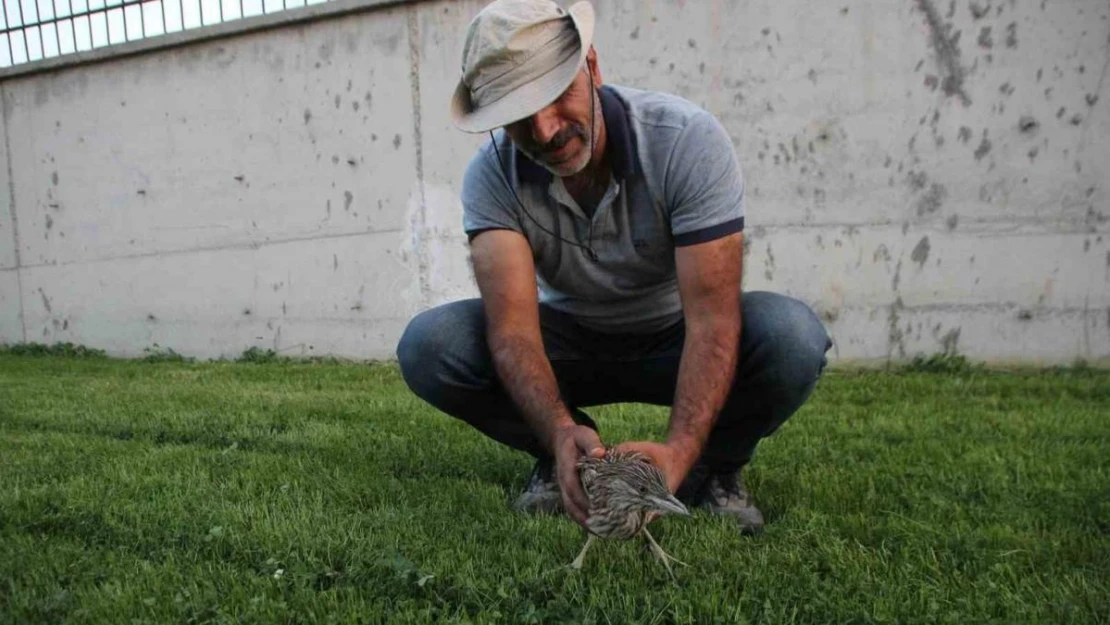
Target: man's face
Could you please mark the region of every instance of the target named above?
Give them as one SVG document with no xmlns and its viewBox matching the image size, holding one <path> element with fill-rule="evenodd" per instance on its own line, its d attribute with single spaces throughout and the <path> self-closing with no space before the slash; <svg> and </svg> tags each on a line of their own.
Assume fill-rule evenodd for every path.
<svg viewBox="0 0 1110 625">
<path fill-rule="evenodd" d="M 584 66 L 566 91 L 555 101 L 532 116 L 506 126 L 505 130 L 517 148 L 531 159 L 545 168 L 556 176 L 567 177 L 582 171 L 591 160 L 591 135 L 589 131 L 591 119 L 591 100 L 596 97 L 590 83 L 590 76 Z M 595 129 L 600 121 L 600 110 L 593 110 Z"/>
</svg>

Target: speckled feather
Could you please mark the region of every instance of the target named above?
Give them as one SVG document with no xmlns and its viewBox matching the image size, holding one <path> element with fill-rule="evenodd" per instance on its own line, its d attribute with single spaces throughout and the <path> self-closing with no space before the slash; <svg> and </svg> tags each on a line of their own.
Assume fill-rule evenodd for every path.
<svg viewBox="0 0 1110 625">
<path fill-rule="evenodd" d="M 658 514 L 652 511 L 652 504 L 644 497 L 648 495 L 663 496 L 669 495 L 664 476 L 644 455 L 634 452 L 619 453 L 610 451 L 602 458 L 583 457 L 577 465 L 582 484 L 589 501 L 589 514 L 587 526 L 591 533 L 603 538 L 628 539 L 637 535 Z"/>
</svg>

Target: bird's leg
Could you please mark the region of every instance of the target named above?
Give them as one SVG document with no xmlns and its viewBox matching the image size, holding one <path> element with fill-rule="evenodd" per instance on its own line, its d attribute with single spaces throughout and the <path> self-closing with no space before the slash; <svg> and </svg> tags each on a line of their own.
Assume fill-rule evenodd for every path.
<svg viewBox="0 0 1110 625">
<path fill-rule="evenodd" d="M 654 556 L 662 562 L 673 580 L 676 578 L 670 565 L 671 561 L 683 566 L 689 566 L 689 565 L 669 555 L 659 546 L 645 526 L 642 531 L 649 542 L 651 550 Z"/>
<path fill-rule="evenodd" d="M 595 534 L 590 533 L 584 546 L 578 555 L 569 566 L 571 568 L 575 570 L 580 570 L 584 562 L 584 558 L 587 551 L 595 539 Z"/>
</svg>

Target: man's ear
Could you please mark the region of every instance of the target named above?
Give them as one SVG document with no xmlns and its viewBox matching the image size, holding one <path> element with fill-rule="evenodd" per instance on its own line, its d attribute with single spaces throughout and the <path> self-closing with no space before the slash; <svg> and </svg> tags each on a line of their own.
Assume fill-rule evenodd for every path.
<svg viewBox="0 0 1110 625">
<path fill-rule="evenodd" d="M 602 86 L 603 82 L 597 59 L 596 49 L 591 45 L 591 46 L 587 54 L 586 61 L 593 78 L 594 86 L 598 87 Z"/>
</svg>

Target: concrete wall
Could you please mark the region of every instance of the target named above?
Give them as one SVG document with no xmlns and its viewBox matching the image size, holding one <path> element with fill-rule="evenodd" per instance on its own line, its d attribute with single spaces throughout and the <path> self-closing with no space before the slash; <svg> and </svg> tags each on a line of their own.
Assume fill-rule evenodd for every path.
<svg viewBox="0 0 1110 625">
<path fill-rule="evenodd" d="M 388 358 L 408 317 L 425 307 L 474 294 L 456 196 L 463 167 L 481 139 L 454 131 L 446 114 L 466 24 L 483 1 L 413 2 L 98 62 L 2 78 L 4 163 L 0 175 L 0 341 L 74 341 L 133 356 L 155 343 L 198 357 L 234 356 L 252 345 L 285 354 Z M 746 288 L 778 290 L 810 302 L 829 323 L 837 361 L 882 361 L 945 351 L 997 362 L 1060 363 L 1110 359 L 1110 165 L 1110 6 L 1103 0 L 864 0 L 636 1 L 598 0 L 598 49 L 605 80 L 678 93 L 716 113 L 731 133 L 748 180 Z"/>
</svg>

